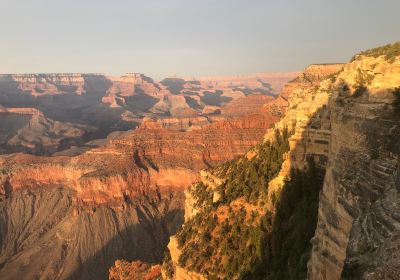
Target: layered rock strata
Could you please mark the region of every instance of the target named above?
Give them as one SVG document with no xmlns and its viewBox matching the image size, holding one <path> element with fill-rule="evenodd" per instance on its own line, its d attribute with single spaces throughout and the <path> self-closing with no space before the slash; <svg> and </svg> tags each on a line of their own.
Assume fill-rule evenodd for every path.
<svg viewBox="0 0 400 280">
<path fill-rule="evenodd" d="M 400 65 L 398 57 L 392 64 L 382 57 L 377 58 L 360 56 L 346 67 L 337 77 L 336 87 L 333 91 L 328 107 L 331 113 L 331 141 L 328 154 L 329 158 L 323 190 L 320 197 L 318 224 L 313 242 L 313 249 L 309 265 L 309 279 L 396 279 L 400 274 L 400 268 L 396 259 L 396 251 L 400 229 L 400 221 L 398 216 L 400 203 L 398 199 L 399 185 L 398 177 L 399 167 L 399 152 L 397 142 L 400 122 L 391 106 L 394 101 L 393 89 L 400 84 Z M 386 270 L 386 262 L 394 264 Z M 364 80 L 366 84 L 359 84 Z"/>
</svg>

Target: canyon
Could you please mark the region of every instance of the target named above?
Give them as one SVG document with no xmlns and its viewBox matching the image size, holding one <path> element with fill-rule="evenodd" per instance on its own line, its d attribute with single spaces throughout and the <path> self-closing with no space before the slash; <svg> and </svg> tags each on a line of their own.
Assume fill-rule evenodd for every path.
<svg viewBox="0 0 400 280">
<path fill-rule="evenodd" d="M 245 105 L 248 98 L 257 107 L 242 114 L 239 103 L 236 110 L 239 114 L 220 114 L 224 105 L 218 101 L 224 90 L 232 91 L 231 87 L 264 87 L 258 82 L 216 85 L 218 93 L 210 92 L 212 86 L 207 86 L 206 101 L 199 101 L 200 107 L 188 115 L 181 113 L 190 107 L 186 101 L 186 95 L 175 91 L 176 78 L 157 83 L 140 74 L 130 74 L 107 82 L 102 75 L 38 75 L 3 75 L 0 84 L 2 105 L 0 112 L 4 154 L 0 158 L 0 275 L 3 280 L 23 277 L 27 279 L 106 279 L 110 268 L 117 259 L 138 260 L 151 263 L 161 262 L 169 238 L 183 222 L 183 191 L 192 183 L 198 180 L 200 170 L 231 159 L 244 153 L 262 138 L 266 129 L 279 119 L 282 106 L 270 87 L 267 95 L 240 94 L 240 89 L 233 90 Z M 157 99 L 152 109 L 144 107 L 149 97 Z M 131 130 L 120 124 L 122 119 L 135 124 Z M 110 119 L 109 111 L 120 119 L 115 123 Z M 200 106 L 218 108 L 208 113 Z M 112 132 L 103 138 L 104 134 L 103 127 Z M 270 108 L 264 107 L 265 102 L 270 104 Z"/>
<path fill-rule="evenodd" d="M 214 279 L 367 279 L 396 279 L 400 277 L 399 246 L 400 221 L 399 212 L 400 173 L 398 140 L 400 136 L 400 42 L 356 54 L 349 63 L 312 64 L 301 72 L 256 74 L 247 76 L 184 78 L 170 77 L 157 82 L 150 78 L 136 73 L 115 77 L 98 74 L 41 74 L 0 76 L 0 227 L 0 279 L 101 279 L 120 280 L 143 279 L 191 280 Z"/>
</svg>

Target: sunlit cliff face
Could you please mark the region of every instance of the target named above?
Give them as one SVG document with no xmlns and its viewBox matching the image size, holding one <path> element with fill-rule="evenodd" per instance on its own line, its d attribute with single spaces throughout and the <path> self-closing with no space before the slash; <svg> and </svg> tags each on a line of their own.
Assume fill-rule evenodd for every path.
<svg viewBox="0 0 400 280">
<path fill-rule="evenodd" d="M 353 276 L 365 279 L 390 279 L 400 270 L 396 264 L 389 268 L 380 260 L 384 259 L 392 263 L 396 256 L 387 248 L 393 248 L 397 242 L 395 237 L 398 232 L 398 221 L 391 213 L 398 212 L 398 201 L 395 194 L 399 188 L 396 179 L 398 168 L 398 151 L 393 141 L 399 135 L 398 120 L 392 106 L 395 97 L 393 91 L 400 82 L 400 66 L 398 58 L 391 62 L 383 57 L 360 56 L 352 62 L 346 65 L 343 71 L 338 75 L 332 91 L 332 95 L 329 105 L 331 112 L 331 140 L 328 153 L 329 161 L 320 203 L 317 228 L 313 242 L 313 248 L 309 266 L 309 278 L 314 279 L 338 279 Z M 380 247 L 388 249 L 383 251 Z"/>
</svg>

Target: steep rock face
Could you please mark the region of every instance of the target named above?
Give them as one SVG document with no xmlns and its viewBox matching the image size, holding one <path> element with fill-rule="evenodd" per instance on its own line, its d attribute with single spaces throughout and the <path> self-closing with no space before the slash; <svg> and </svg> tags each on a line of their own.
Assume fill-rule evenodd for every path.
<svg viewBox="0 0 400 280">
<path fill-rule="evenodd" d="M 111 87 L 107 90 L 106 95 L 102 98 L 102 102 L 108 104 L 114 108 L 121 107 L 125 107 L 133 111 L 145 111 L 153 106 L 157 102 L 157 98 L 170 94 L 169 91 L 155 82 L 150 78 L 142 74 L 136 73 L 129 73 L 120 77 L 109 77 L 112 83 Z"/>
<path fill-rule="evenodd" d="M 343 68 L 343 63 L 332 63 L 330 64 L 313 64 L 306 68 L 302 75 L 301 74 L 300 79 L 305 80 L 310 82 L 317 81 L 321 81 L 335 74 Z"/>
<path fill-rule="evenodd" d="M 0 104 L 7 108 L 7 112 L 12 112 L 19 114 L 32 108 L 41 112 L 44 118 L 60 123 L 77 127 L 82 126 L 93 127 L 98 129 L 96 133 L 91 133 L 88 140 L 105 137 L 109 133 L 116 130 L 125 130 L 137 126 L 138 122 L 134 119 L 128 121 L 122 118 L 123 110 L 118 110 L 108 109 L 105 105 L 101 103 L 101 98 L 110 86 L 111 82 L 108 78 L 103 75 L 91 74 L 27 74 L 25 75 L 1 75 L 0 80 Z M 45 129 L 38 134 L 37 137 L 51 137 L 53 134 Z M 14 120 L 7 120 L 2 117 L 2 121 L 9 122 L 12 127 Z M 54 152 L 53 147 L 48 151 L 44 150 L 44 154 L 49 154 Z M 22 148 L 18 151 L 30 152 L 30 150 Z"/>
<path fill-rule="evenodd" d="M 1 265 L 0 274 L 1 279 L 13 279 L 23 277 L 30 279 L 38 277 L 49 279 L 106 279 L 108 270 L 116 259 L 140 260 L 152 263 L 160 261 L 168 241 L 169 235 L 174 233 L 176 228 L 182 222 L 182 194 L 181 189 L 195 179 L 190 170 L 176 166 L 169 169 L 156 169 L 143 158 L 124 148 L 116 150 L 112 147 L 106 147 L 75 158 L 61 157 L 44 158 L 25 155 L 11 155 L 2 158 L 1 182 L 2 194 L 0 216 Z M 173 177 L 169 180 L 167 174 L 172 172 Z"/>
<path fill-rule="evenodd" d="M 313 250 L 309 265 L 309 279 L 394 279 L 398 277 L 400 269 L 395 248 L 398 248 L 398 235 L 400 231 L 399 208 L 400 202 L 398 198 L 399 186 L 398 176 L 399 168 L 399 153 L 397 140 L 399 136 L 399 120 L 391 108 L 394 98 L 392 90 L 400 84 L 400 64 L 398 58 L 391 63 L 382 57 L 368 57 L 360 56 L 351 63 L 347 65 L 337 78 L 338 88 L 334 91 L 330 102 L 332 134 L 328 157 L 329 159 L 323 190 L 320 197 L 318 225 L 313 242 Z M 389 263 L 393 265 L 387 269 Z"/>
<path fill-rule="evenodd" d="M 34 96 L 39 96 L 43 94 L 57 94 L 69 92 L 69 93 L 73 92 L 80 95 L 86 93 L 84 86 L 85 82 L 85 78 L 83 74 L 18 74 L 14 75 L 8 74 L 0 76 L 0 82 L 11 83 L 9 84 L 15 83 L 18 89 L 24 92 L 30 92 Z"/>
<path fill-rule="evenodd" d="M 271 191 L 281 188 L 284 179 L 292 167 L 304 169 L 306 158 L 312 156 L 319 166 L 326 169 L 323 191 L 320 196 L 317 230 L 312 241 L 313 247 L 308 267 L 308 279 L 394 279 L 399 276 L 398 257 L 396 250 L 398 243 L 399 224 L 397 215 L 399 202 L 397 198 L 398 186 L 398 151 L 395 141 L 399 135 L 399 121 L 391 106 L 395 97 L 392 92 L 399 84 L 399 66 L 398 57 L 393 63 L 382 57 L 360 57 L 347 65 L 327 65 L 327 70 L 313 66 L 302 75 L 284 88 L 283 94 L 289 100 L 285 116 L 275 127 L 284 127 L 295 121 L 295 132 L 289 140 L 291 148 L 278 176 L 268 184 Z M 325 78 L 329 79 L 317 83 L 319 89 L 307 88 L 308 82 L 315 82 Z"/>
<path fill-rule="evenodd" d="M 0 113 L 11 113 L 21 115 L 39 115 L 43 116 L 43 113 L 39 110 L 35 108 L 7 108 L 0 105 Z"/>
<path fill-rule="evenodd" d="M 146 128 L 153 129 L 164 128 L 174 130 L 184 131 L 201 128 L 203 126 L 210 124 L 212 121 L 208 118 L 204 116 L 197 116 L 199 117 L 177 118 L 156 118 L 158 119 L 145 118 L 142 123 L 141 128 Z"/>
</svg>

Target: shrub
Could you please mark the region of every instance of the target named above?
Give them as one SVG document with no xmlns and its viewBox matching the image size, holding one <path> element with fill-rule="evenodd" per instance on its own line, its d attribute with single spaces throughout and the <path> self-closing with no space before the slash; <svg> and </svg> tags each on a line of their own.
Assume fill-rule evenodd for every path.
<svg viewBox="0 0 400 280">
<path fill-rule="evenodd" d="M 354 92 L 352 96 L 355 97 L 361 97 L 364 93 L 365 92 L 367 91 L 367 88 L 364 86 L 361 85 L 357 87 Z"/>
<path fill-rule="evenodd" d="M 374 75 L 366 71 L 360 70 L 362 69 L 357 69 L 357 75 L 355 79 L 358 86 L 365 86 L 370 84 L 374 77 Z"/>
<path fill-rule="evenodd" d="M 257 255 L 257 262 L 253 263 L 250 270 L 243 272 L 241 279 L 267 279 L 271 280 L 290 279 L 305 279 L 307 271 L 307 262 L 309 258 L 311 247 L 310 240 L 314 233 L 317 222 L 319 192 L 322 187 L 323 181 L 319 175 L 319 171 L 311 157 L 308 165 L 308 169 L 304 171 L 296 170 L 292 170 L 290 180 L 285 181 L 280 197 L 276 203 L 276 213 L 274 217 L 269 212 L 262 218 L 260 227 L 252 232 L 252 243 L 256 248 L 253 254 Z"/>
<path fill-rule="evenodd" d="M 164 271 L 167 277 L 172 278 L 174 274 L 174 269 L 171 258 L 169 250 L 164 253 L 163 265 Z"/>
<path fill-rule="evenodd" d="M 388 44 L 384 46 L 367 50 L 360 53 L 352 58 L 351 61 L 354 61 L 359 56 L 375 57 L 376 58 L 382 56 L 384 56 L 387 61 L 391 63 L 393 63 L 396 57 L 400 55 L 400 42 L 396 42 L 392 44 Z"/>
<path fill-rule="evenodd" d="M 245 207 L 236 207 L 230 203 L 239 198 L 247 200 L 250 204 L 257 205 L 266 198 L 268 182 L 278 174 L 284 159 L 283 155 L 289 150 L 289 138 L 291 134 L 287 128 L 281 130 L 275 130 L 274 140 L 261 143 L 255 148 L 257 155 L 250 159 L 243 156 L 222 165 L 212 170 L 218 176 L 225 179 L 224 183 L 217 187 L 222 198 L 218 203 L 212 204 L 212 193 L 203 183 L 198 183 L 192 190 L 192 194 L 200 211 L 195 217 L 187 222 L 177 234 L 178 244 L 182 252 L 179 261 L 180 265 L 200 273 L 217 273 L 218 277 L 222 276 L 231 279 L 243 279 L 246 272 L 252 270 L 253 265 L 263 261 L 268 253 L 266 249 L 269 244 L 266 234 L 272 227 L 272 214 L 262 218 L 257 211 L 248 212 Z M 219 224 L 216 209 L 224 205 L 229 216 Z M 222 265 L 217 259 L 230 260 Z"/>
<path fill-rule="evenodd" d="M 398 87 L 394 89 L 393 92 L 395 99 L 393 103 L 393 105 L 394 109 L 397 114 L 400 114 L 400 87 Z"/>
</svg>

